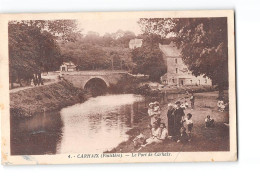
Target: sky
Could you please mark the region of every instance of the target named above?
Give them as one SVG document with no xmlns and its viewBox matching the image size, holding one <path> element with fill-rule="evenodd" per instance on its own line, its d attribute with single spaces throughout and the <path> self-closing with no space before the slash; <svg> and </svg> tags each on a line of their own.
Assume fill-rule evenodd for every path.
<svg viewBox="0 0 260 176">
<path fill-rule="evenodd" d="M 101 35 L 103 35 L 106 33 L 113 33 L 120 29 L 124 31 L 128 30 L 133 32 L 137 35 L 141 33 L 141 29 L 137 23 L 138 19 L 139 18 L 134 19 L 130 18 L 132 19 L 97 19 L 93 20 L 87 19 L 80 19 L 78 20 L 79 28 L 80 29 L 82 30 L 82 34 L 86 34 L 88 31 L 92 31 L 97 32 Z"/>
</svg>

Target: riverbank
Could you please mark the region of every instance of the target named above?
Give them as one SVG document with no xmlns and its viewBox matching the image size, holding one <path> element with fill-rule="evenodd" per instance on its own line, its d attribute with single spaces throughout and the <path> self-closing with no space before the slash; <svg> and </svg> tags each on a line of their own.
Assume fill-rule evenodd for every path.
<svg viewBox="0 0 260 176">
<path fill-rule="evenodd" d="M 217 103 L 218 91 L 213 92 L 195 93 L 196 100 L 195 103 L 195 110 L 188 109 L 185 110 L 185 114 L 190 113 L 193 115 L 192 118 L 194 125 L 192 133 L 192 141 L 184 145 L 179 143 L 174 142 L 169 140 L 162 144 L 152 144 L 142 149 L 138 152 L 168 152 L 191 151 L 229 151 L 229 128 L 223 124 L 228 122 L 229 116 L 228 112 L 218 112 L 216 105 Z M 113 153 L 122 152 L 122 153 L 137 152 L 135 149 L 134 148 L 132 140 L 136 135 L 137 129 L 141 130 L 145 136 L 149 137 L 150 131 L 148 125 L 150 122 L 150 118 L 146 114 L 140 115 L 140 120 L 138 124 L 132 129 L 127 132 L 129 136 L 129 140 L 125 141 L 109 152 Z M 214 128 L 205 128 L 204 121 L 207 115 L 210 115 L 214 119 L 216 123 Z M 171 103 L 169 101 L 161 106 L 161 118 L 164 123 L 168 126 L 167 121 L 167 103 Z M 175 101 L 182 96 L 180 94 L 179 98 L 175 97 Z M 227 96 L 227 92 L 225 92 L 225 96 Z M 174 102 L 174 100 L 171 101 Z"/>
<path fill-rule="evenodd" d="M 16 92 L 10 93 L 10 112 L 12 118 L 26 118 L 45 111 L 47 112 L 50 111 L 58 110 L 64 107 L 77 103 L 82 102 L 89 98 L 91 96 L 86 94 L 85 90 L 76 88 L 70 83 L 66 81 L 62 81 L 55 83 L 51 84 L 18 91 Z"/>
</svg>

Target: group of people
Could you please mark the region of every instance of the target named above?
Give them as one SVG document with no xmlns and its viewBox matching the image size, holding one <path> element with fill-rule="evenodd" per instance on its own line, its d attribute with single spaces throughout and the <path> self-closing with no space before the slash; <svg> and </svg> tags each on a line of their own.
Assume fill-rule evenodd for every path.
<svg viewBox="0 0 260 176">
<path fill-rule="evenodd" d="M 218 111 L 223 112 L 224 112 L 224 111 L 228 105 L 228 103 L 224 103 L 224 100 L 220 99 L 220 101 L 219 99 L 217 103 Z"/>
<path fill-rule="evenodd" d="M 34 86 L 32 85 L 36 86 L 39 85 L 37 86 L 44 85 L 43 81 L 41 77 L 41 73 L 36 73 L 38 74 L 33 74 L 33 78 L 31 80 L 31 85 Z"/>
<path fill-rule="evenodd" d="M 135 148 L 141 147 L 138 149 L 140 150 L 141 148 L 153 143 L 161 143 L 167 139 L 168 137 L 168 131 L 164 122 L 163 124 L 161 121 L 160 115 L 161 117 L 161 109 L 159 104 L 160 103 L 156 101 L 150 103 L 148 109 L 148 116 L 149 116 L 151 120 L 149 125 L 148 125 L 150 129 L 150 137 L 146 138 L 140 130 L 137 130 L 139 135 L 138 135 L 133 139 L 134 145 Z"/>
<path fill-rule="evenodd" d="M 150 137 L 146 139 L 144 135 L 140 130 L 136 130 L 138 131 L 138 135 L 133 139 L 135 149 L 136 148 L 141 147 L 137 150 L 140 150 L 141 148 L 153 143 L 163 143 L 165 140 L 170 139 L 178 141 L 176 142 L 181 142 L 183 143 L 191 140 L 191 133 L 193 125 L 193 123 L 191 119 L 192 115 L 192 114 L 188 113 L 186 119 L 185 116 L 184 109 L 188 107 L 188 105 L 185 105 L 185 108 L 181 107 L 182 105 L 180 101 L 178 101 L 174 104 L 168 104 L 169 109 L 168 110 L 167 114 L 168 120 L 168 130 L 166 127 L 165 123 L 162 123 L 160 118 L 161 114 L 161 109 L 158 101 L 154 102 L 149 103 L 148 111 L 148 116 L 149 116 L 151 120 L 149 125 L 150 131 Z M 188 124 L 187 125 L 188 132 L 186 134 L 186 128 L 184 127 L 184 123 Z"/>
<path fill-rule="evenodd" d="M 178 101 L 174 104 L 168 104 L 167 119 L 168 117 L 168 132 L 171 139 L 178 142 L 186 142 L 191 140 L 191 134 L 193 126 L 192 115 L 191 113 L 188 113 L 185 118 L 184 108 L 181 107 L 181 103 L 182 102 Z M 186 131 L 187 128 L 187 133 Z"/>
<path fill-rule="evenodd" d="M 150 137 L 146 138 L 144 134 L 139 130 L 137 130 L 138 134 L 133 140 L 134 146 L 136 149 L 139 148 L 138 150 L 150 144 L 155 143 L 162 143 L 168 139 L 174 141 L 178 143 L 185 143 L 191 141 L 192 137 L 192 131 L 193 127 L 192 114 L 188 112 L 185 116 L 184 110 L 190 106 L 187 101 L 185 96 L 185 102 L 177 101 L 174 104 L 170 103 L 168 105 L 167 117 L 168 123 L 168 130 L 165 124 L 161 122 L 161 110 L 159 102 L 155 101 L 150 103 L 148 109 L 148 115 L 151 120 L 149 125 L 150 131 Z M 205 120 L 205 126 L 206 128 L 214 126 L 214 120 L 208 115 Z M 190 97 L 191 110 L 194 110 L 195 98 L 193 92 Z"/>
</svg>

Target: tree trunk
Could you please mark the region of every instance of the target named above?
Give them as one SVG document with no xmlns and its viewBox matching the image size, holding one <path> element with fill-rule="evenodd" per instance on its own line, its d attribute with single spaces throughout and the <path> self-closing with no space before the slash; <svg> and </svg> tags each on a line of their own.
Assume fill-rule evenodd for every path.
<svg viewBox="0 0 260 176">
<path fill-rule="evenodd" d="M 112 70 L 114 70 L 114 68 L 113 57 L 111 61 Z"/>
<path fill-rule="evenodd" d="M 219 96 L 218 94 L 218 99 L 222 99 L 223 101 L 224 97 L 224 90 L 223 86 L 218 86 Z"/>
<path fill-rule="evenodd" d="M 12 90 L 14 86 L 13 83 L 13 79 L 11 79 L 11 88 Z"/>
<path fill-rule="evenodd" d="M 18 82 L 20 86 L 21 88 L 22 86 L 20 76 L 18 74 Z"/>
</svg>

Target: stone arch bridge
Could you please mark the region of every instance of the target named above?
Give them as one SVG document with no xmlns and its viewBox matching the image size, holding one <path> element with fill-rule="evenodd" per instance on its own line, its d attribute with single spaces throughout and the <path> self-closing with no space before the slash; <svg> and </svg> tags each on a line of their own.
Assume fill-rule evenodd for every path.
<svg viewBox="0 0 260 176">
<path fill-rule="evenodd" d="M 104 86 L 102 87 L 108 88 L 112 85 L 116 85 L 117 84 L 119 80 L 128 78 L 127 77 L 128 73 L 127 71 L 79 71 L 75 72 L 62 72 L 63 78 L 68 81 L 72 83 L 75 87 L 86 89 L 89 86 L 93 85 L 97 87 Z"/>
</svg>

